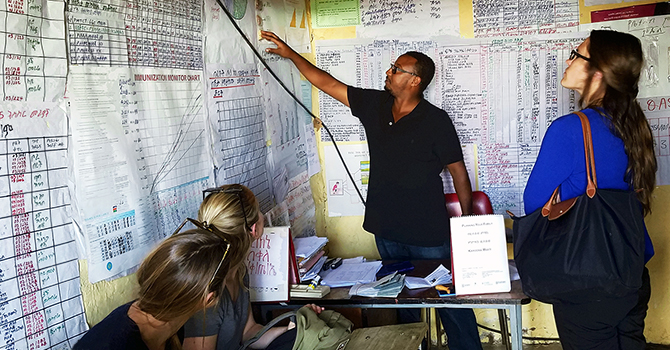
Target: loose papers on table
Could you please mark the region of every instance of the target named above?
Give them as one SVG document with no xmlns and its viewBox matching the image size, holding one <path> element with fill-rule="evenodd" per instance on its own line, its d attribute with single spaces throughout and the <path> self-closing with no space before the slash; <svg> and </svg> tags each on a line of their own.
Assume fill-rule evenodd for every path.
<svg viewBox="0 0 670 350">
<path fill-rule="evenodd" d="M 409 289 L 413 289 L 433 287 L 440 284 L 447 284 L 452 282 L 452 276 L 449 270 L 445 268 L 441 263 L 434 271 L 425 278 L 415 277 L 405 277 L 405 285 Z"/>
<path fill-rule="evenodd" d="M 375 281 L 376 277 L 376 274 L 382 265 L 382 261 L 372 261 L 374 262 L 351 263 L 344 263 L 335 269 L 330 269 L 321 273 L 323 279 L 321 283 L 332 288 L 337 287 L 343 287 L 352 286 L 358 283 L 369 283 Z"/>
<path fill-rule="evenodd" d="M 375 282 L 354 285 L 349 291 L 349 295 L 356 295 L 370 297 L 385 297 L 396 298 L 403 288 L 405 281 L 405 275 L 395 272 L 388 275 Z"/>
</svg>

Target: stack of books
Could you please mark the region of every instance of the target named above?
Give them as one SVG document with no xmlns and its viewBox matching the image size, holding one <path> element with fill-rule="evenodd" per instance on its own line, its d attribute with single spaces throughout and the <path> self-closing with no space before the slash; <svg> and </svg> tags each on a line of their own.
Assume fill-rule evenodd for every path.
<svg viewBox="0 0 670 350">
<path fill-rule="evenodd" d="M 295 251 L 296 260 L 300 282 L 308 281 L 314 279 L 318 274 L 327 258 L 323 249 L 328 241 L 328 239 L 324 237 L 319 237 L 314 236 L 308 237 L 296 238 L 293 240 Z"/>
</svg>

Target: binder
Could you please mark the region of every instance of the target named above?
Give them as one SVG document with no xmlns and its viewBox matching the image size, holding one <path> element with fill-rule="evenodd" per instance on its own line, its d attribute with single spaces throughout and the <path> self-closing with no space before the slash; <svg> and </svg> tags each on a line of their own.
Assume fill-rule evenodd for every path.
<svg viewBox="0 0 670 350">
<path fill-rule="evenodd" d="M 288 271 L 289 279 L 289 284 L 293 285 L 295 284 L 299 284 L 300 282 L 299 272 L 297 262 L 292 236 L 293 235 L 289 234 L 289 273 Z"/>
</svg>

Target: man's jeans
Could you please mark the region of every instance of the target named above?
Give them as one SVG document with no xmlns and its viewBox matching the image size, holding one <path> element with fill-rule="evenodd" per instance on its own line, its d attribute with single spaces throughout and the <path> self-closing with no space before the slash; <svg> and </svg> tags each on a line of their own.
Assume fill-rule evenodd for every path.
<svg viewBox="0 0 670 350">
<path fill-rule="evenodd" d="M 450 350 L 475 350 L 482 349 L 475 317 L 474 313 L 472 309 L 449 308 L 437 308 L 439 314 L 448 339 L 448 345 Z M 431 247 L 414 246 L 400 243 L 377 237 L 375 239 L 377 248 L 383 260 L 416 260 L 439 259 L 450 260 L 450 246 L 448 241 L 443 246 Z M 400 323 L 420 322 L 420 309 L 398 309 L 398 315 Z"/>
</svg>

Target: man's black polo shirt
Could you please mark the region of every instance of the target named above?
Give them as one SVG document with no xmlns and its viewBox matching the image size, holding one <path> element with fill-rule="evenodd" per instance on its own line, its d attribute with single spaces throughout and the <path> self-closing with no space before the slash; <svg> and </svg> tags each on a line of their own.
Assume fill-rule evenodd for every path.
<svg viewBox="0 0 670 350">
<path fill-rule="evenodd" d="M 461 147 L 454 127 L 446 112 L 423 99 L 412 112 L 394 123 L 391 110 L 394 98 L 386 91 L 363 89 L 348 87 L 348 98 L 352 114 L 360 119 L 366 131 L 370 157 L 370 172 L 364 224 L 364 229 L 385 239 L 417 246 L 439 246 L 449 239 L 449 223 L 440 174 L 444 166 L 463 159 Z"/>
</svg>

